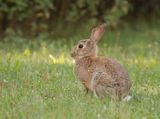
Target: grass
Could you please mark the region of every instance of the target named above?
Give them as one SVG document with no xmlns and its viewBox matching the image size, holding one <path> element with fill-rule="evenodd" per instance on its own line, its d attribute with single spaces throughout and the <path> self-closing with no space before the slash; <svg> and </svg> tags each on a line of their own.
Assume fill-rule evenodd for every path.
<svg viewBox="0 0 160 119">
<path fill-rule="evenodd" d="M 128 102 L 112 102 L 108 105 L 106 100 L 107 109 L 103 111 L 103 104 L 96 98 L 90 95 L 85 95 L 82 86 L 74 77 L 72 68 L 73 66 L 73 61 L 69 55 L 70 48 L 75 44 L 77 40 L 88 34 L 86 33 L 80 33 L 67 39 L 47 40 L 48 36 L 38 37 L 33 41 L 23 41 L 23 38 L 15 35 L 7 38 L 5 41 L 0 43 L 0 119 L 49 119 L 99 119 L 159 119 L 160 117 L 160 44 L 160 36 L 158 27 L 153 27 L 151 28 L 125 29 L 120 31 L 119 43 L 115 46 L 115 39 L 114 34 L 109 31 L 106 33 L 99 45 L 100 55 L 104 55 L 118 60 L 122 64 L 123 64 L 128 71 L 131 79 L 133 83 L 131 91 L 132 90 L 133 99 Z"/>
</svg>

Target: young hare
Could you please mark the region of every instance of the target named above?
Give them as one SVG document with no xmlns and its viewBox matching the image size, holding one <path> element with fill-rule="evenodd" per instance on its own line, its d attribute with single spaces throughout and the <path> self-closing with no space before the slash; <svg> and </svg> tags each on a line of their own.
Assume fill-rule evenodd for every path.
<svg viewBox="0 0 160 119">
<path fill-rule="evenodd" d="M 126 98 L 130 98 L 129 93 L 131 85 L 128 74 L 121 65 L 114 60 L 112 59 L 101 56 L 97 56 L 96 49 L 96 45 L 98 41 L 99 41 L 105 30 L 106 25 L 104 24 L 103 24 L 96 27 L 92 29 L 91 35 L 89 39 L 84 39 L 79 41 L 77 45 L 73 48 L 71 52 L 71 57 L 75 58 L 75 63 L 74 72 L 76 76 L 77 79 L 81 81 L 87 92 L 90 90 L 91 91 L 97 96 L 101 98 L 108 96 L 110 98 L 115 98 L 115 97 L 121 100 L 123 100 Z"/>
</svg>

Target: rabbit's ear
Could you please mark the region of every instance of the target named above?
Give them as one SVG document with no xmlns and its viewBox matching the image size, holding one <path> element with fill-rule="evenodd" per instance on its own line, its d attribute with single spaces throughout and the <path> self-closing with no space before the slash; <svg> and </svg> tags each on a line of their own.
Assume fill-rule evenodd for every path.
<svg viewBox="0 0 160 119">
<path fill-rule="evenodd" d="M 103 34 L 105 30 L 106 24 L 102 24 L 98 26 L 94 28 L 93 28 L 91 33 L 90 40 L 96 43 L 101 37 Z"/>
</svg>

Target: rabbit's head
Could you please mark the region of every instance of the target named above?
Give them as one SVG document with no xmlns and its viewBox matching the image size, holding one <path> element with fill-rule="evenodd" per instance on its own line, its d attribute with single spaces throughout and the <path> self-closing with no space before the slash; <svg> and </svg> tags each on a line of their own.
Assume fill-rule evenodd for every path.
<svg viewBox="0 0 160 119">
<path fill-rule="evenodd" d="M 92 29 L 91 35 L 89 39 L 84 39 L 79 41 L 77 45 L 75 45 L 73 49 L 71 51 L 71 57 L 73 57 L 75 59 L 80 59 L 84 57 L 90 56 L 93 57 L 91 56 L 96 56 L 96 45 L 98 41 L 99 41 L 105 30 L 106 24 L 101 24 L 103 25 L 100 25 Z"/>
</svg>

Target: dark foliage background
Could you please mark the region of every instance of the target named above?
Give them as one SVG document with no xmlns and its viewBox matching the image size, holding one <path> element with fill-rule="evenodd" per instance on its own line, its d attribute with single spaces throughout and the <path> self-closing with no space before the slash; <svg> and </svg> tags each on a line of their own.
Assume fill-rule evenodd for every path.
<svg viewBox="0 0 160 119">
<path fill-rule="evenodd" d="M 72 26 L 80 26 L 87 23 L 93 23 L 97 22 L 99 23 L 103 22 L 107 22 L 110 26 L 115 27 L 119 21 L 132 21 L 134 22 L 139 19 L 144 19 L 149 21 L 155 18 L 158 19 L 160 15 L 160 0 L 94 0 L 96 1 L 90 0 L 0 0 L 0 36 L 3 37 L 9 32 L 13 31 L 25 35 L 36 35 L 40 32 L 46 31 L 48 32 L 58 27 L 59 26 L 63 27 Z"/>
</svg>

